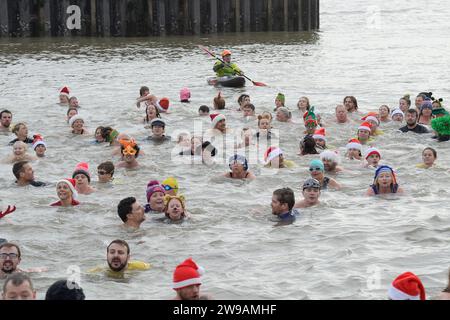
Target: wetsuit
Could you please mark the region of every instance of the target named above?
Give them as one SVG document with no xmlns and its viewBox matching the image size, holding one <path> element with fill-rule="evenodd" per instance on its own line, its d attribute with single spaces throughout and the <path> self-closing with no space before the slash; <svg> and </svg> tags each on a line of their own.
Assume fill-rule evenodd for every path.
<svg viewBox="0 0 450 320">
<path fill-rule="evenodd" d="M 322 186 L 321 184 L 321 189 L 323 190 L 327 189 L 328 185 L 330 181 L 330 178 L 328 177 L 324 177 L 323 182 Z"/>
<path fill-rule="evenodd" d="M 296 218 L 299 214 L 299 212 L 295 209 L 293 209 L 285 213 L 278 215 L 279 220 L 284 223 L 285 222 L 292 222 L 296 220 Z"/>
<path fill-rule="evenodd" d="M 33 144 L 33 139 L 31 139 L 27 137 L 25 140 L 20 140 L 17 138 L 13 140 L 10 143 L 9 141 L 9 145 L 13 145 L 15 142 L 20 141 L 21 141 L 27 144 Z"/>
</svg>

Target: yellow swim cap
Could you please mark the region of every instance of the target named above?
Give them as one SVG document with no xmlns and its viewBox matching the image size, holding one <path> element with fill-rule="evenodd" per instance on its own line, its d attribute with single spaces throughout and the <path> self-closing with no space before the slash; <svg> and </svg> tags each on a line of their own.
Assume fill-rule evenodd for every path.
<svg viewBox="0 0 450 320">
<path fill-rule="evenodd" d="M 177 180 L 173 177 L 170 177 L 161 182 L 163 186 L 166 191 L 171 191 L 169 190 L 174 189 L 175 193 L 179 192 L 178 191 L 178 184 Z"/>
</svg>

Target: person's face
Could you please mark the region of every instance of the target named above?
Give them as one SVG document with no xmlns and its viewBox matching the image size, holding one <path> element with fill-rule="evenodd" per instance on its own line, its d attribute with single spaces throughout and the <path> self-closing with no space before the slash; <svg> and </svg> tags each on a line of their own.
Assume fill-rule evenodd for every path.
<svg viewBox="0 0 450 320">
<path fill-rule="evenodd" d="M 74 115 L 78 114 L 77 110 L 70 110 L 68 114 L 68 119 L 70 120 Z"/>
<path fill-rule="evenodd" d="M 392 120 L 395 121 L 402 122 L 403 120 L 403 115 L 401 114 L 395 114 L 392 116 Z"/>
<path fill-rule="evenodd" d="M 268 130 L 270 127 L 270 121 L 267 119 L 261 119 L 260 121 L 259 128 L 264 130 Z"/>
<path fill-rule="evenodd" d="M 1 117 L 0 122 L 3 127 L 9 127 L 11 123 L 12 119 L 12 114 L 5 112 L 4 112 Z"/>
<path fill-rule="evenodd" d="M 322 159 L 322 161 L 324 165 L 325 171 L 334 171 L 336 169 L 337 163 L 330 159 Z"/>
<path fill-rule="evenodd" d="M 83 128 L 84 122 L 82 119 L 78 119 L 73 122 L 72 126 L 74 130 L 81 130 Z"/>
<path fill-rule="evenodd" d="M 12 282 L 13 281 L 9 281 L 5 289 L 6 289 L 4 293 L 3 294 L 3 299 L 6 300 L 35 300 L 36 298 L 36 293 L 31 287 L 31 285 L 29 281 L 23 281 L 19 286 L 15 286 Z"/>
<path fill-rule="evenodd" d="M 309 123 L 305 124 L 306 132 L 309 134 L 314 134 L 315 130 L 316 130 L 317 126 L 316 124 L 312 122 L 307 122 Z"/>
<path fill-rule="evenodd" d="M 147 111 L 147 115 L 149 119 L 153 119 L 157 117 L 156 108 L 155 106 L 151 105 L 149 107 L 148 105 Z"/>
<path fill-rule="evenodd" d="M 435 102 L 432 103 L 432 107 L 433 111 L 435 109 L 437 109 L 441 107 L 439 103 Z"/>
<path fill-rule="evenodd" d="M 325 147 L 326 143 L 325 140 L 321 139 L 315 139 L 316 145 L 323 147 Z"/>
<path fill-rule="evenodd" d="M 407 124 L 412 126 L 412 125 L 416 124 L 417 118 L 416 113 L 406 113 L 406 120 Z"/>
<path fill-rule="evenodd" d="M 181 203 L 178 199 L 174 199 L 169 202 L 167 210 L 167 214 L 168 214 L 170 219 L 173 220 L 179 220 L 182 218 L 184 211 L 184 210 Z"/>
<path fill-rule="evenodd" d="M 271 206 L 272 210 L 272 214 L 277 215 L 279 215 L 283 213 L 288 211 L 288 205 L 286 204 L 281 204 L 276 195 L 273 195 L 272 197 Z"/>
<path fill-rule="evenodd" d="M 155 210 L 160 211 L 162 211 L 164 208 L 164 193 L 160 192 L 157 192 L 153 193 L 150 199 L 150 207 Z"/>
<path fill-rule="evenodd" d="M 428 165 L 432 165 L 434 163 L 435 159 L 434 154 L 431 150 L 428 149 L 424 151 L 423 152 L 422 154 L 423 162 Z"/>
<path fill-rule="evenodd" d="M 368 139 L 370 135 L 370 131 L 366 130 L 363 130 L 359 129 L 358 132 L 358 139 L 364 141 L 368 140 Z"/>
<path fill-rule="evenodd" d="M 85 174 L 78 173 L 74 178 L 76 182 L 76 185 L 79 186 L 89 185 L 89 181 Z"/>
<path fill-rule="evenodd" d="M 78 107 L 79 105 L 79 103 L 77 99 L 75 98 L 74 98 L 70 100 L 69 105 L 71 107 Z"/>
<path fill-rule="evenodd" d="M 426 108 L 425 107 L 422 111 L 422 115 L 423 115 L 427 117 L 431 117 L 432 111 L 432 109 Z"/>
<path fill-rule="evenodd" d="M 155 125 L 155 126 L 152 127 L 152 131 L 153 135 L 157 136 L 161 136 L 163 135 L 165 130 L 164 131 L 164 127 Z"/>
<path fill-rule="evenodd" d="M 231 169 L 233 173 L 240 173 L 244 171 L 244 166 L 241 162 L 237 161 L 233 161 L 231 165 Z"/>
<path fill-rule="evenodd" d="M 127 251 L 127 247 L 121 244 L 115 243 L 114 243 L 109 246 L 107 253 L 107 262 L 111 270 L 118 272 L 123 271 L 127 266 L 130 257 L 128 252 Z"/>
<path fill-rule="evenodd" d="M 283 106 L 283 104 L 281 100 L 277 99 L 275 99 L 275 105 L 277 108 Z"/>
<path fill-rule="evenodd" d="M 28 130 L 27 126 L 23 125 L 22 124 L 17 132 L 17 136 L 22 137 L 26 137 L 28 134 Z"/>
<path fill-rule="evenodd" d="M 303 191 L 303 195 L 306 201 L 307 200 L 309 202 L 315 202 L 318 200 L 320 193 L 320 189 L 311 187 L 307 188 L 306 187 Z"/>
<path fill-rule="evenodd" d="M 311 177 L 315 179 L 320 181 L 323 177 L 323 172 L 320 167 L 310 167 L 309 171 L 310 170 Z M 312 169 L 314 170 L 311 171 L 311 169 Z"/>
<path fill-rule="evenodd" d="M 378 127 L 378 123 L 376 121 L 372 120 L 368 120 L 368 121 L 371 125 L 371 132 L 375 132 Z"/>
<path fill-rule="evenodd" d="M 40 157 L 44 156 L 46 151 L 46 147 L 43 145 L 42 144 L 38 145 L 35 149 L 36 155 Z"/>
<path fill-rule="evenodd" d="M 132 209 L 131 214 L 127 214 L 128 220 L 133 220 L 137 222 L 137 223 L 141 223 L 146 220 L 145 215 L 144 208 L 141 204 L 136 201 L 136 202 L 132 204 Z"/>
<path fill-rule="evenodd" d="M 23 166 L 22 171 L 20 174 L 20 176 L 23 180 L 28 181 L 30 181 L 34 180 L 34 172 L 32 166 L 28 163 Z"/>
<path fill-rule="evenodd" d="M 345 122 L 347 119 L 347 111 L 345 107 L 343 106 L 339 106 L 341 107 L 337 107 L 335 112 L 338 122 Z"/>
<path fill-rule="evenodd" d="M 400 99 L 399 102 L 399 106 L 400 110 L 402 110 L 403 112 L 407 112 L 406 111 L 409 107 L 407 101 L 404 99 Z"/>
<path fill-rule="evenodd" d="M 390 186 L 393 180 L 392 177 L 391 173 L 387 172 L 383 172 L 379 174 L 378 179 L 377 179 L 380 186 L 382 187 L 386 187 Z"/>
<path fill-rule="evenodd" d="M 69 186 L 64 182 L 60 182 L 57 186 L 57 194 L 58 198 L 62 201 L 68 200 L 72 196 L 72 192 Z"/>
<path fill-rule="evenodd" d="M 217 123 L 216 128 L 217 129 L 221 131 L 225 131 L 226 129 L 226 124 L 225 120 L 221 120 Z"/>
<path fill-rule="evenodd" d="M 345 108 L 346 106 L 347 111 L 349 111 L 349 112 L 354 110 L 355 109 L 355 105 L 351 98 L 346 98 L 344 102 Z"/>
<path fill-rule="evenodd" d="M 102 135 L 102 131 L 101 129 L 97 129 L 95 132 L 95 138 L 97 142 L 104 142 L 105 140 Z"/>
<path fill-rule="evenodd" d="M 24 145 L 22 144 L 17 144 L 13 146 L 13 152 L 16 156 L 20 156 L 24 154 L 25 154 L 25 150 L 26 150 Z"/>
<path fill-rule="evenodd" d="M 421 108 L 420 107 L 422 104 L 424 100 L 422 96 L 417 96 L 419 97 L 416 97 L 415 101 L 415 105 L 417 108 Z"/>
<path fill-rule="evenodd" d="M 146 96 L 149 95 L 150 91 L 148 90 L 144 90 L 142 94 L 142 96 Z"/>
<path fill-rule="evenodd" d="M 288 117 L 280 110 L 279 109 L 276 113 L 276 119 L 281 122 L 286 122 L 288 119 Z"/>
<path fill-rule="evenodd" d="M 379 111 L 380 117 L 385 118 L 389 116 L 389 112 L 387 108 L 385 106 L 381 106 L 379 109 Z"/>
<path fill-rule="evenodd" d="M 133 162 L 136 157 L 134 156 L 136 155 L 127 154 L 129 153 L 125 154 L 122 153 L 123 157 L 123 160 L 128 163 L 129 163 Z"/>
<path fill-rule="evenodd" d="M 250 108 L 244 108 L 243 111 L 243 116 L 245 117 L 250 116 L 254 116 L 255 114 L 255 112 Z"/>
<path fill-rule="evenodd" d="M 230 63 L 231 61 L 231 55 L 227 55 L 223 57 L 223 59 L 226 63 Z"/>
<path fill-rule="evenodd" d="M 308 105 L 308 101 L 304 98 L 300 98 L 297 105 L 300 110 L 304 111 L 306 110 Z"/>
<path fill-rule="evenodd" d="M 68 97 L 64 95 L 60 95 L 59 98 L 59 100 L 61 104 L 65 104 L 69 103 L 69 99 Z"/>
<path fill-rule="evenodd" d="M 195 284 L 190 286 L 182 288 L 177 290 L 178 296 L 183 300 L 199 300 L 200 296 L 200 286 L 199 284 Z"/>
<path fill-rule="evenodd" d="M 360 151 L 357 149 L 352 148 L 348 150 L 348 157 L 351 159 L 359 159 L 360 157 Z"/>
<path fill-rule="evenodd" d="M 105 169 L 98 169 L 97 173 L 98 175 L 99 182 L 104 183 L 106 183 L 110 181 L 112 177 L 112 174 L 107 172 Z"/>
<path fill-rule="evenodd" d="M 370 165 L 377 166 L 380 160 L 380 156 L 377 154 L 374 154 L 370 155 L 367 159 L 367 160 Z"/>
<path fill-rule="evenodd" d="M 22 259 L 19 256 L 18 251 L 16 247 L 4 247 L 0 249 L 0 266 L 2 271 L 7 274 L 10 274 L 16 271 L 17 267 Z"/>
</svg>

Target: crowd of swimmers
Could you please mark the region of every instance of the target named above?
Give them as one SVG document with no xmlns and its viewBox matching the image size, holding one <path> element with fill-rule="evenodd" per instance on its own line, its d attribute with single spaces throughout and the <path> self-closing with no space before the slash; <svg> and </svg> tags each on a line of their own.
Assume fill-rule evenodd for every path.
<svg viewBox="0 0 450 320">
<path fill-rule="evenodd" d="M 391 121 L 398 124 L 399 132 L 411 132 L 415 134 L 431 133 L 437 141 L 450 141 L 450 116 L 443 106 L 443 99 L 435 99 L 430 92 L 422 92 L 415 98 L 415 107 L 411 107 L 411 101 L 408 95 L 402 97 L 397 107 L 392 109 L 386 105 L 380 106 L 378 110 L 363 114 L 359 114 L 357 99 L 350 95 L 335 107 L 335 124 L 355 126 L 355 134 L 344 141 L 341 147 L 345 149 L 345 157 L 375 171 L 373 180 L 366 192 L 368 196 L 388 194 L 401 194 L 405 192 L 399 183 L 395 169 L 381 162 L 382 152 L 372 144 L 383 133 L 381 126 Z M 300 114 L 305 130 L 299 143 L 298 156 L 318 155 L 309 162 L 310 177 L 301 186 L 303 200 L 295 201 L 294 192 L 289 188 L 276 189 L 273 193 L 271 207 L 279 225 L 292 224 L 303 209 L 318 205 L 321 192 L 328 189 L 340 190 L 344 187 L 335 176 L 346 169 L 339 164 L 339 152 L 327 144 L 325 121 L 310 103 L 308 97 L 300 97 L 296 109 Z M 212 109 L 203 104 L 198 110 L 199 117 L 210 117 L 211 127 L 203 136 L 191 136 L 185 133 L 173 138 L 165 134 L 166 122 L 162 116 L 169 113 L 170 100 L 166 97 L 160 98 L 150 93 L 149 87 L 141 87 L 136 103 L 136 107 L 146 109 L 142 124 L 152 132 L 147 139 L 150 143 L 161 144 L 176 140 L 180 149 L 179 156 L 200 156 L 202 164 L 209 164 L 218 152 L 213 139 L 231 132 L 224 114 L 220 113 L 226 106 L 225 99 L 220 92 L 213 98 Z M 70 97 L 69 87 L 65 87 L 60 90 L 59 103 L 67 107 L 66 120 L 73 135 L 93 135 L 94 143 L 111 145 L 112 154 L 120 157 L 119 162 L 105 161 L 97 166 L 98 183 L 114 183 L 115 168 L 135 169 L 139 167 L 138 156 L 145 154 L 134 138 L 109 126 L 101 126 L 91 133 L 85 128 L 85 119 L 79 112 L 80 106 L 76 97 Z M 172 223 L 181 223 L 191 216 L 186 209 L 186 199 L 179 191 L 178 180 L 172 176 L 162 181 L 152 180 L 145 186 L 147 203 L 142 204 L 133 196 L 125 197 L 117 204 L 117 214 L 125 227 L 137 230 L 149 214 L 158 215 Z M 242 132 L 242 140 L 235 148 L 246 148 L 254 143 L 266 146 L 261 162 L 265 168 L 283 169 L 296 166 L 295 162 L 287 158 L 279 145 L 272 144 L 276 137 L 273 127 L 274 122 L 292 122 L 296 111 L 287 107 L 285 95 L 278 92 L 274 101 L 275 118 L 267 111 L 258 114 L 248 94 L 239 95 L 236 112 L 241 112 L 244 118 L 255 120 L 255 128 L 245 128 Z M 32 161 L 46 157 L 47 145 L 43 136 L 37 133 L 30 138 L 27 125 L 22 122 L 12 125 L 13 115 L 9 110 L 3 110 L 0 114 L 0 131 L 13 134 L 17 137 L 11 141 L 12 153 L 2 161 L 11 164 L 17 186 L 41 187 L 50 184 L 35 179 Z M 3 287 L 3 298 L 36 297 L 30 277 L 17 268 L 21 258 L 20 248 L 16 245 L 5 241 L 0 247 L 0 276 L 10 275 Z M 48 204 L 52 206 L 67 207 L 80 205 L 80 196 L 98 192 L 91 184 L 91 175 L 88 163 L 80 162 L 75 167 L 70 177 L 56 181 L 56 194 L 59 200 Z M 192 259 L 188 259 L 175 268 L 173 288 L 177 291 L 177 299 L 206 297 L 199 292 L 201 270 Z M 147 270 L 151 266 L 144 262 L 129 261 L 130 248 L 124 240 L 115 240 L 107 248 L 108 272 L 119 273 L 132 269 Z M 237 151 L 228 158 L 228 170 L 222 176 L 229 179 L 259 179 L 251 170 L 249 160 Z M 438 151 L 428 146 L 422 153 L 423 162 L 416 166 L 426 169 L 434 167 Z M 389 291 L 392 300 L 400 297 L 398 285 L 404 277 L 418 278 L 414 275 L 402 274 Z M 191 93 L 187 87 L 180 90 L 180 103 L 190 103 Z M 0 220 L 15 211 L 15 207 L 11 206 L 0 213 Z M 78 299 L 84 299 L 82 288 L 72 292 Z M 449 298 L 448 287 L 442 297 Z M 408 291 L 407 298 L 418 296 Z M 35 154 L 28 153 L 29 146 Z M 422 286 L 419 279 L 416 286 Z"/>
</svg>

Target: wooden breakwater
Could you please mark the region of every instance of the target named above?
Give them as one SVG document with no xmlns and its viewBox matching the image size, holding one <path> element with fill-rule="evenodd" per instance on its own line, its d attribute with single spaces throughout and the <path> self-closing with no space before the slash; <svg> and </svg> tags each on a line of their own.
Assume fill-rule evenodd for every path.
<svg viewBox="0 0 450 320">
<path fill-rule="evenodd" d="M 0 37 L 80 36 L 139 36 L 190 35 L 233 32 L 266 31 L 307 31 L 319 28 L 319 0 L 0 0 Z"/>
</svg>

